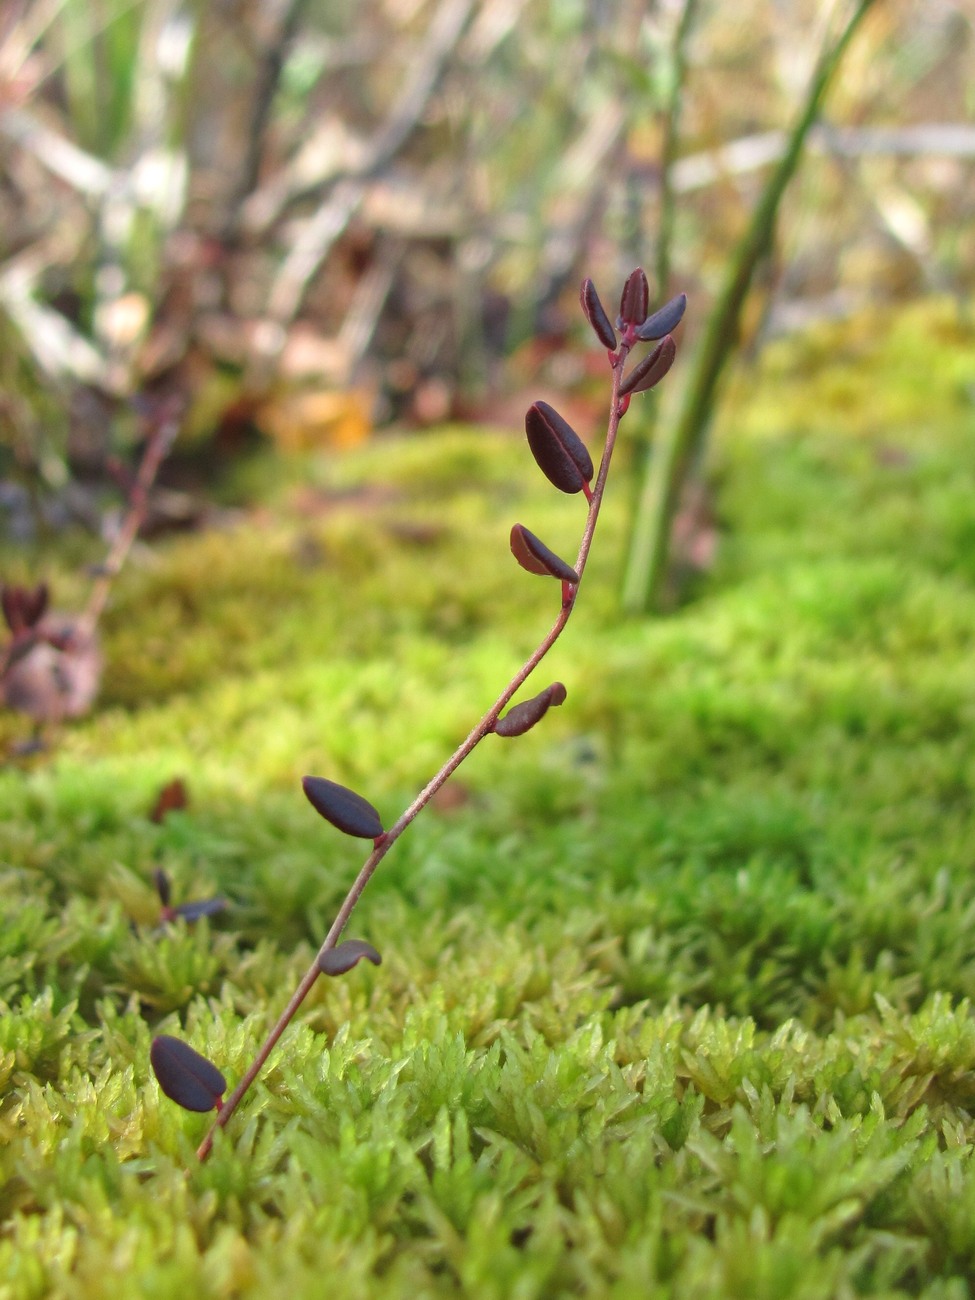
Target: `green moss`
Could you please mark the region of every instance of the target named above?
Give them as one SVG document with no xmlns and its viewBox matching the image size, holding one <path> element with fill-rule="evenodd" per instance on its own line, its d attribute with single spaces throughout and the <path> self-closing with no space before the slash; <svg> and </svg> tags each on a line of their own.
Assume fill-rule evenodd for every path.
<svg viewBox="0 0 975 1300">
<path fill-rule="evenodd" d="M 53 754 L 0 772 L 0 1296 L 96 1296 L 120 1272 L 135 1295 L 421 1297 L 967 1296 L 975 1267 L 975 896 L 973 842 L 975 412 L 966 393 L 973 343 L 945 303 L 867 318 L 770 347 L 756 371 L 739 378 L 715 440 L 722 547 L 697 600 L 663 622 L 625 622 L 614 609 L 626 484 L 614 484 L 578 610 L 542 674 L 567 683 L 568 703 L 521 741 L 487 741 L 456 778 L 457 801 L 430 809 L 404 837 L 370 886 L 352 927 L 380 948 L 385 962 L 318 985 L 205 1167 L 192 1155 L 207 1123 L 163 1099 L 147 1068 L 152 1034 L 179 1032 L 236 1081 L 320 942 L 362 856 L 310 812 L 297 784 L 310 771 L 353 784 L 390 820 L 423 784 L 552 622 L 556 586 L 517 571 L 506 546 L 516 519 L 571 558 L 583 509 L 542 482 L 517 436 L 454 429 L 418 438 L 380 438 L 353 454 L 248 466 L 266 498 L 231 527 L 162 544 L 123 575 L 104 625 L 107 677 L 98 713 L 63 733 Z M 77 538 L 60 550 L 20 554 L 4 572 L 52 578 L 61 604 L 84 591 L 75 567 L 97 549 Z M 232 906 L 206 924 L 161 926 L 152 872 L 168 873 L 177 903 L 222 893 Z M 160 786 L 178 774 L 189 783 L 190 806 L 156 826 L 147 817 Z"/>
</svg>

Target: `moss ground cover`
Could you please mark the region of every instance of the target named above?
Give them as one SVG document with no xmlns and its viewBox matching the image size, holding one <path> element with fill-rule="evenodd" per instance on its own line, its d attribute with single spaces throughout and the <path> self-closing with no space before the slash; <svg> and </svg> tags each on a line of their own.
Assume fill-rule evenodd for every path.
<svg viewBox="0 0 975 1300">
<path fill-rule="evenodd" d="M 569 700 L 523 740 L 487 742 L 461 771 L 454 795 L 416 822 L 372 883 L 353 928 L 383 951 L 384 962 L 319 986 L 206 1167 L 192 1164 L 206 1121 L 171 1106 L 148 1074 L 152 1033 L 178 1032 L 236 1079 L 319 942 L 361 858 L 309 811 L 298 786 L 305 771 L 348 782 L 393 816 L 432 772 L 553 615 L 550 587 L 518 571 L 506 549 L 509 525 L 520 518 L 558 549 L 575 531 L 513 435 L 449 429 L 302 466 L 302 487 L 264 466 L 264 504 L 235 526 L 168 543 L 122 580 L 105 628 L 109 674 L 98 714 L 64 734 L 54 757 L 0 772 L 0 1298 L 101 1296 L 107 1273 L 122 1273 L 137 1296 L 775 1297 L 969 1295 L 975 1276 L 975 670 L 975 411 L 971 398 L 973 342 L 947 304 L 884 320 L 863 319 L 772 348 L 730 396 L 717 444 L 722 540 L 718 563 L 690 604 L 663 622 L 625 622 L 614 609 L 626 484 L 615 484 L 575 619 L 549 661 Z M 233 902 L 225 916 L 160 930 L 153 868 L 169 873 L 180 902 L 220 891 Z M 146 817 L 158 787 L 177 774 L 189 782 L 191 806 L 156 826 Z M 70 592 L 65 557 L 43 556 L 57 591 Z M 10 556 L 11 577 L 34 577 L 42 556 Z"/>
</svg>

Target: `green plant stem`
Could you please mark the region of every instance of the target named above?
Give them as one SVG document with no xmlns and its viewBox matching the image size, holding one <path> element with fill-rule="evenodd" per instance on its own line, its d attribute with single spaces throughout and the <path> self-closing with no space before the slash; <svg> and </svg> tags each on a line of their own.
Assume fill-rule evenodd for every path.
<svg viewBox="0 0 975 1300">
<path fill-rule="evenodd" d="M 773 242 L 776 218 L 785 189 L 797 170 L 805 140 L 821 109 L 825 96 L 853 35 L 875 0 L 860 0 L 837 39 L 821 52 L 802 108 L 792 128 L 786 150 L 769 177 L 743 237 L 734 252 L 729 270 L 692 361 L 680 412 L 667 437 L 659 441 L 649 461 L 630 540 L 623 590 L 623 606 L 630 613 L 643 613 L 659 607 L 666 570 L 670 534 L 683 483 L 703 452 L 719 382 L 736 344 L 741 313 L 758 264 Z"/>
<path fill-rule="evenodd" d="M 671 85 L 666 107 L 660 167 L 659 223 L 655 257 L 656 295 L 662 302 L 669 298 L 670 269 L 676 208 L 673 175 L 679 140 L 687 64 L 687 44 L 696 19 L 699 0 L 685 0 L 674 36 L 671 58 Z"/>
<path fill-rule="evenodd" d="M 370 879 L 393 845 L 434 795 L 481 741 L 492 732 L 502 710 L 542 661 L 562 633 L 572 612 L 591 549 L 620 423 L 628 403 L 619 397 L 625 359 L 630 349 L 624 342 L 619 348 L 613 367 L 613 386 L 606 438 L 575 566 L 580 582 L 571 588 L 563 584 L 563 602 L 553 626 L 535 650 L 511 679 L 492 706 L 394 824 L 379 837 L 346 896 L 320 949 L 248 1068 L 220 1108 L 212 1125 L 197 1150 L 198 1161 L 204 1161 L 210 1153 L 217 1130 L 226 1125 L 321 973 L 319 963 L 322 956 L 336 945 Z"/>
</svg>

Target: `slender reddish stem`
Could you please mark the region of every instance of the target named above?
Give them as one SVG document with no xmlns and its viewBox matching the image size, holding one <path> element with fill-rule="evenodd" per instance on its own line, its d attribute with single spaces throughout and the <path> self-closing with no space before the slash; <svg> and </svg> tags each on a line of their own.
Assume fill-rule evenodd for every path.
<svg viewBox="0 0 975 1300">
<path fill-rule="evenodd" d="M 226 1125 L 320 974 L 319 960 L 323 954 L 335 947 L 372 875 L 396 841 L 430 800 L 485 736 L 491 734 L 501 712 L 547 654 L 562 633 L 574 608 L 579 583 L 572 588 L 563 583 L 563 600 L 558 616 L 549 632 L 505 687 L 495 702 L 429 782 L 389 829 L 379 837 L 345 898 L 319 951 L 249 1067 L 220 1108 L 211 1127 L 197 1150 L 198 1160 L 204 1161 L 211 1151 L 216 1131 Z M 595 484 L 590 493 L 587 485 L 588 511 L 575 568 L 581 582 L 590 552 L 621 419 L 627 404 L 619 393 L 624 361 L 631 347 L 625 338 L 617 354 L 611 354 L 613 385 L 606 440 Z"/>
<path fill-rule="evenodd" d="M 78 632 L 90 635 L 95 629 L 107 603 L 112 583 L 118 576 L 146 516 L 151 488 L 162 463 L 168 455 L 179 429 L 178 419 L 171 413 L 162 417 L 150 434 L 129 495 L 129 506 L 92 587 L 85 610 L 78 620 Z M 24 633 L 15 634 L 0 652 L 0 682 L 12 666 L 35 646 L 39 639 L 35 628 L 29 628 Z"/>
<path fill-rule="evenodd" d="M 145 519 L 148 508 L 150 490 L 162 463 L 170 451 L 179 429 L 179 420 L 174 413 L 163 416 L 149 435 L 136 477 L 130 491 L 128 509 L 93 586 L 86 608 L 79 622 L 81 627 L 89 633 L 94 631 L 108 599 L 112 583 L 122 568 L 134 541 Z"/>
<path fill-rule="evenodd" d="M 109 597 L 112 584 L 123 567 L 148 511 L 149 493 L 161 465 L 171 449 L 179 428 L 179 420 L 175 411 L 163 415 L 149 435 L 135 480 L 130 490 L 127 510 L 94 582 L 86 607 L 77 620 L 76 631 L 83 640 L 94 633 Z M 38 643 L 37 628 L 32 628 L 21 634 L 15 634 L 0 654 L 0 683 L 14 664 Z"/>
</svg>

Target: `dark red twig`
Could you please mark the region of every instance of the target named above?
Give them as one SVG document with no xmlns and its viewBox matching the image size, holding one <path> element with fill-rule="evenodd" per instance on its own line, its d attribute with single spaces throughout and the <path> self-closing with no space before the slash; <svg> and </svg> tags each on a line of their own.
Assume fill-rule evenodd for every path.
<svg viewBox="0 0 975 1300">
<path fill-rule="evenodd" d="M 620 423 L 629 400 L 620 397 L 624 361 L 636 340 L 632 330 L 627 330 L 617 352 L 611 355 L 613 382 L 606 439 L 598 473 L 588 501 L 587 517 L 574 569 L 580 583 L 562 583 L 562 604 L 553 626 L 534 651 L 507 684 L 495 702 L 405 811 L 389 829 L 376 838 L 375 843 L 339 910 L 325 940 L 251 1064 L 217 1112 L 214 1122 L 198 1148 L 197 1155 L 201 1162 L 209 1156 L 217 1130 L 227 1124 L 322 971 L 323 956 L 336 946 L 367 884 L 392 846 L 457 768 L 485 737 L 493 733 L 500 714 L 555 644 L 571 616 L 592 545 Z"/>
</svg>

